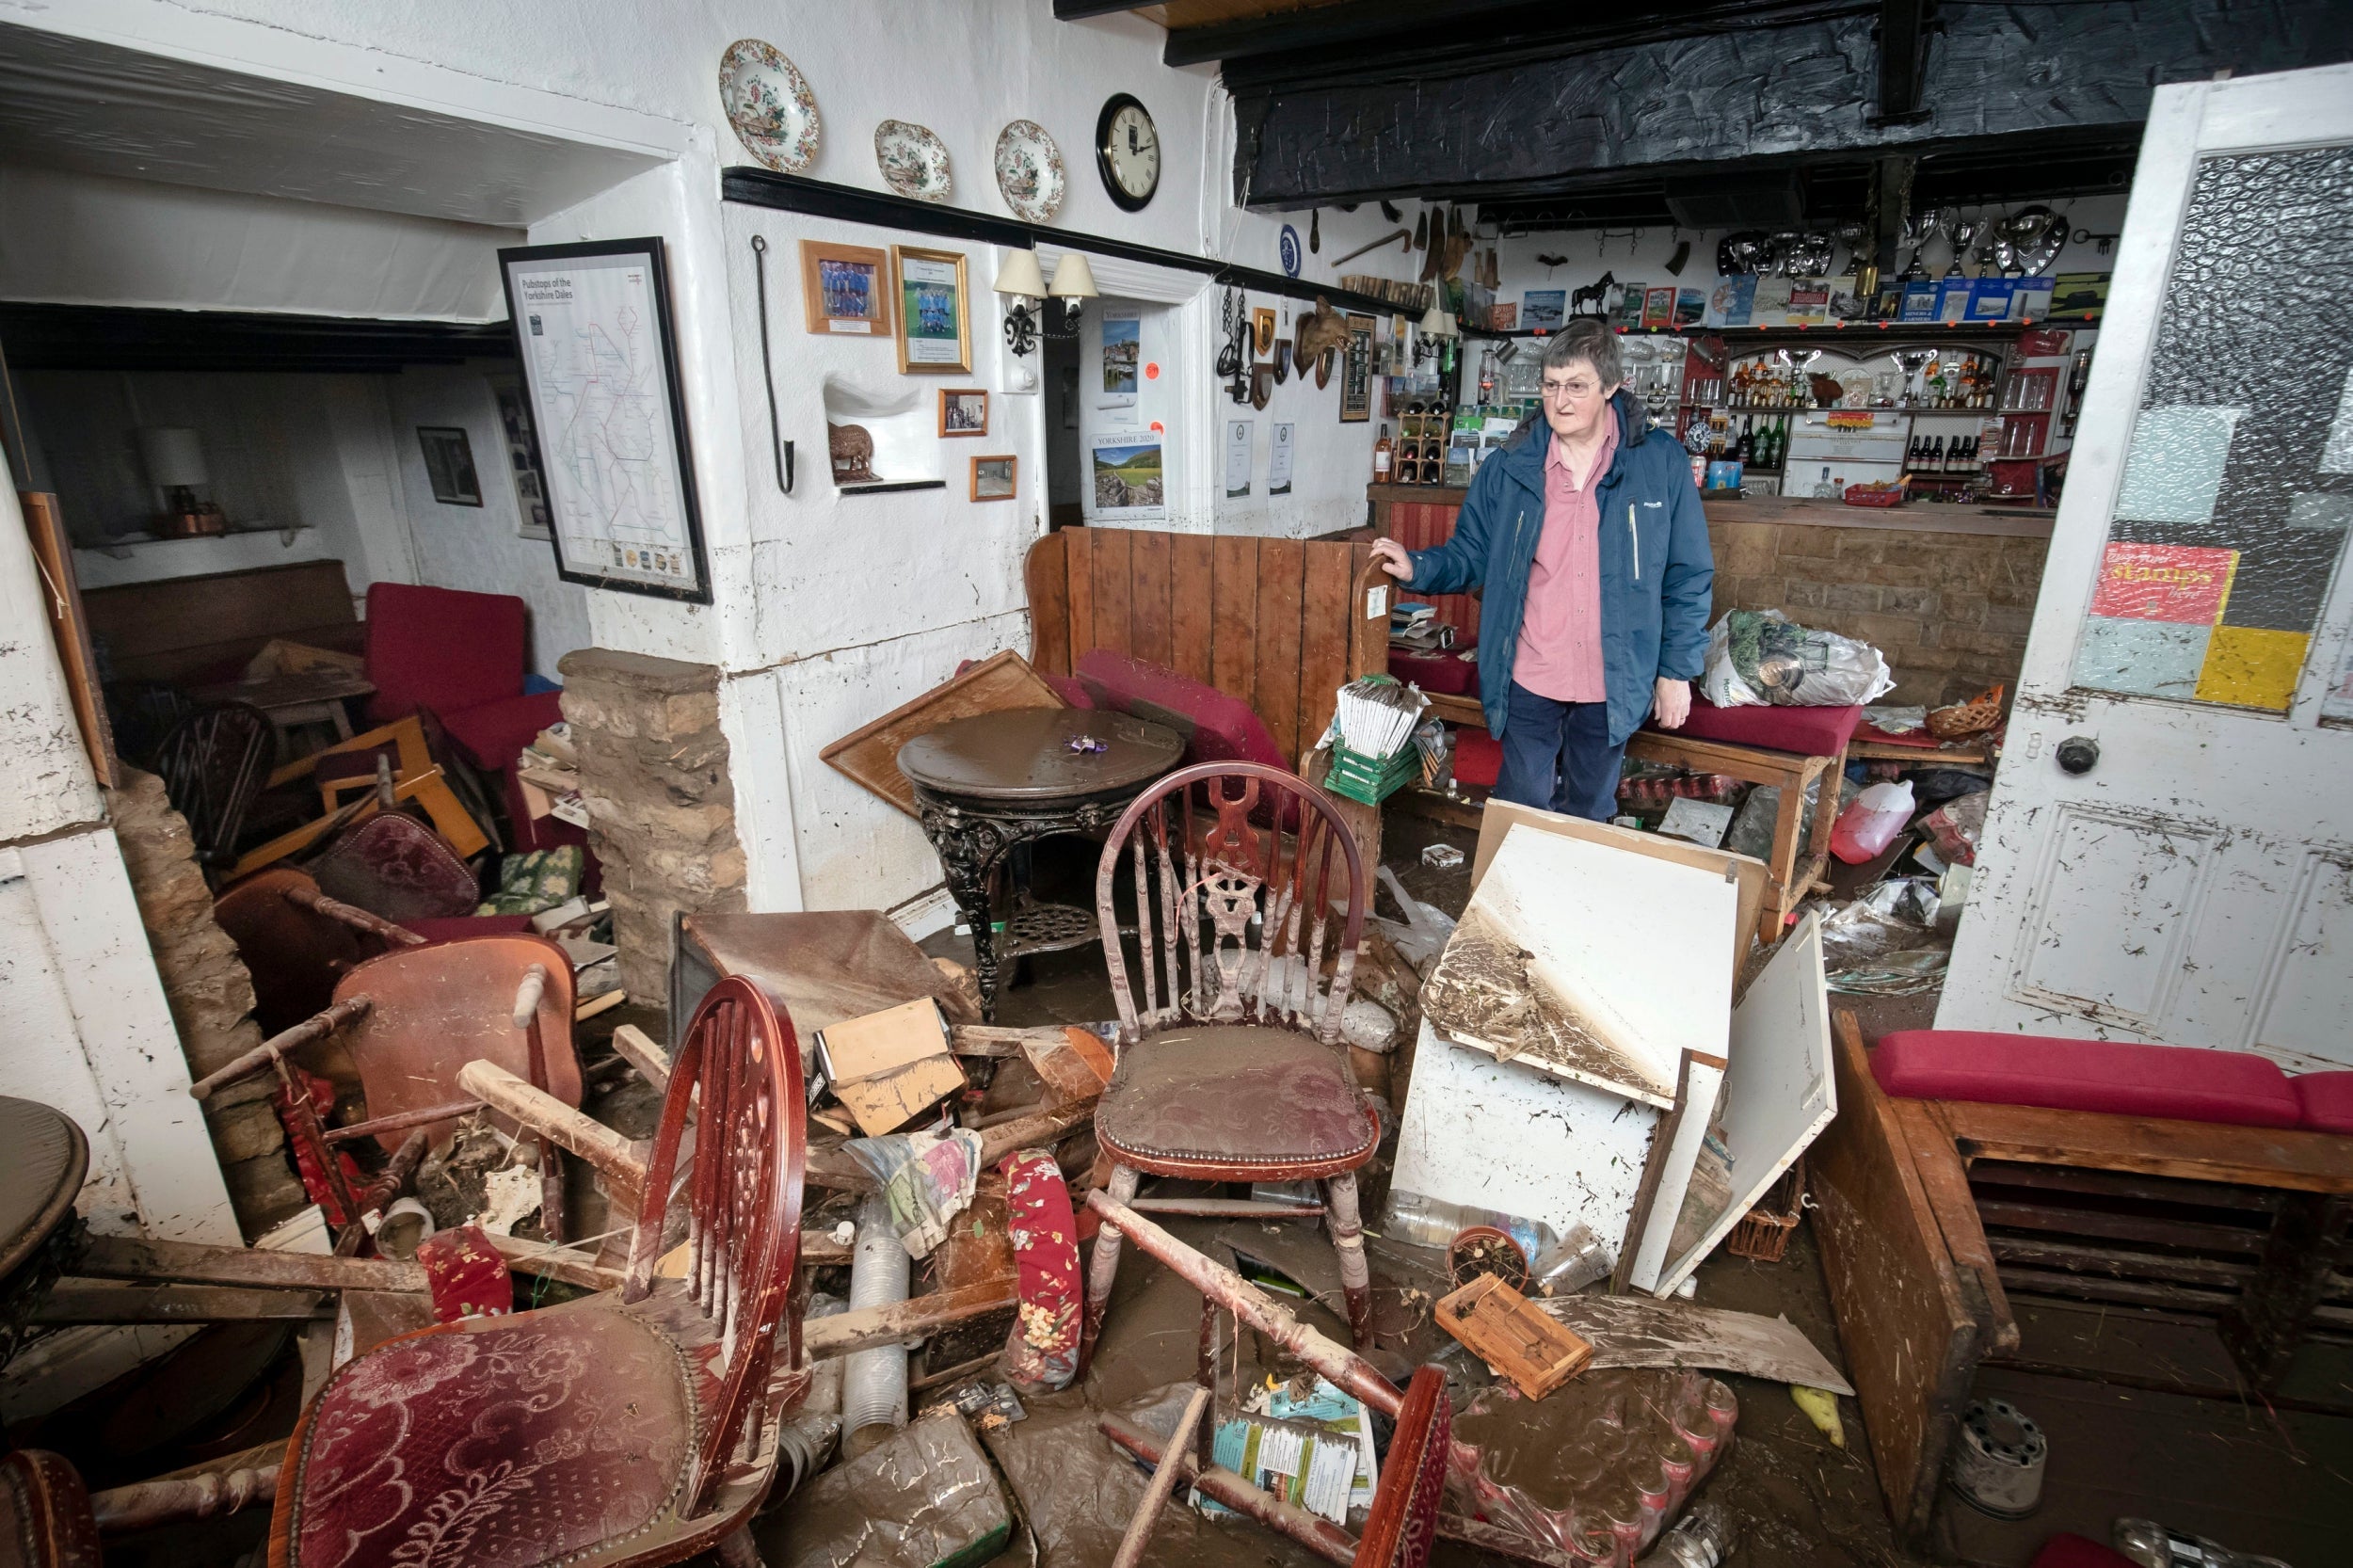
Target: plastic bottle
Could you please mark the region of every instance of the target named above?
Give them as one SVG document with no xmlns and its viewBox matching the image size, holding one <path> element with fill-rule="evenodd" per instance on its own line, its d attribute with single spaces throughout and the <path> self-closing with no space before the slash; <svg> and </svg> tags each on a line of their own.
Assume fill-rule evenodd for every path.
<svg viewBox="0 0 2353 1568">
<path fill-rule="evenodd" d="M 1608 1274 L 1614 1261 L 1599 1239 L 1583 1223 L 1572 1221 L 1566 1236 L 1543 1222 L 1393 1190 L 1382 1232 L 1390 1240 L 1443 1250 L 1461 1230 L 1475 1225 L 1488 1225 L 1509 1234 L 1531 1262 L 1531 1294 L 1541 1286 L 1557 1294 L 1570 1293 Z"/>
<path fill-rule="evenodd" d="M 1690 1508 L 1673 1528 L 1660 1537 L 1650 1553 L 1640 1560 L 1636 1568 L 1718 1568 L 1730 1554 L 1736 1542 L 1729 1516 L 1711 1502 L 1702 1502 Z"/>
<path fill-rule="evenodd" d="M 1910 779 L 1898 782 L 1875 784 L 1864 790 L 1839 816 L 1833 828 L 1832 851 L 1842 862 L 1858 865 L 1881 854 L 1908 823 L 1915 807 Z"/>
</svg>

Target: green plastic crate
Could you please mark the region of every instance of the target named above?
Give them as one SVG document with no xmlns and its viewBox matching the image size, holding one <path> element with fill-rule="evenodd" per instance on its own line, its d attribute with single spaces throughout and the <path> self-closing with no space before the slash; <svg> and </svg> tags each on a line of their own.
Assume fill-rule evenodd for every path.
<svg viewBox="0 0 2353 1568">
<path fill-rule="evenodd" d="M 1353 751 L 1336 740 L 1331 747 L 1333 761 L 1322 787 L 1335 793 L 1365 805 L 1377 805 L 1421 776 L 1420 750 L 1410 740 L 1393 756 L 1386 759 L 1372 758 Z"/>
</svg>

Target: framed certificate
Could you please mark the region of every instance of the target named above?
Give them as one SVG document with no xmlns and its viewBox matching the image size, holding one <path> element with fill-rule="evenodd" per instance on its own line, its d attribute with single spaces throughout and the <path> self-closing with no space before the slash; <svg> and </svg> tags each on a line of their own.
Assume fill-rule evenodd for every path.
<svg viewBox="0 0 2353 1568">
<path fill-rule="evenodd" d="M 712 600 L 687 443 L 662 239 L 648 238 L 500 249 L 501 269 L 530 417 L 529 436 L 546 488 L 546 505 L 560 577 L 585 585 L 706 603 Z"/>
</svg>

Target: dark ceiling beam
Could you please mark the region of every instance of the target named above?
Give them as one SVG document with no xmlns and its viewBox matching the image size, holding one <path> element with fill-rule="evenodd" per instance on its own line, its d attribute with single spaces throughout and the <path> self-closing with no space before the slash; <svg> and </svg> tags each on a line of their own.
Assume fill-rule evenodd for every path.
<svg viewBox="0 0 2353 1568">
<path fill-rule="evenodd" d="M 1430 79 L 1501 67 L 1533 72 L 1584 53 L 1722 33 L 1743 33 L 1787 23 L 1843 15 L 1876 15 L 1879 0 L 1623 0 L 1605 8 L 1520 2 L 1488 9 L 1475 28 L 1438 26 L 1428 5 L 1413 24 L 1362 39 L 1286 44 L 1283 31 L 1305 38 L 1309 19 L 1353 15 L 1358 4 L 1267 19 L 1277 26 L 1257 53 L 1224 55 L 1220 76 L 1230 92 L 1300 91 L 1317 88 L 1416 85 Z"/>
<path fill-rule="evenodd" d="M 1176 68 L 1259 55 L 1327 50 L 1381 40 L 1433 33 L 1433 8 L 1428 0 L 1354 0 L 1345 3 L 1170 29 L 1163 51 L 1163 64 Z M 1485 32 L 1488 13 L 1532 10 L 1528 0 L 1452 0 L 1443 14 L 1448 30 L 1472 24 Z M 1558 3 L 1541 8 L 1551 11 L 1558 25 Z"/>
<path fill-rule="evenodd" d="M 2093 0 L 2065 7 L 1946 6 L 1928 41 L 1919 123 L 1875 126 L 1879 8 L 1582 53 L 1535 70 L 1519 60 L 1493 60 L 1480 71 L 1423 74 L 1408 92 L 1384 82 L 1237 92 L 1236 186 L 1247 205 L 1262 211 L 1415 196 L 1461 200 L 1555 196 L 1581 182 L 1692 165 L 1751 165 L 1759 160 L 1854 161 L 2013 137 L 2009 155 L 2033 161 L 2041 141 L 2078 136 L 2136 140 L 2156 82 L 2202 79 L 2226 67 L 2242 75 L 2353 59 L 2353 7 L 2337 0 L 2280 0 L 2251 8 L 2232 0 Z"/>
<path fill-rule="evenodd" d="M 1871 123 L 1880 126 L 1916 124 L 1929 117 L 1922 105 L 1929 24 L 1927 0 L 1881 0 L 1878 42 L 1878 95 Z"/>
<path fill-rule="evenodd" d="M 1057 21 L 1077 21 L 1144 8 L 1160 0 L 1053 0 L 1053 14 Z"/>
<path fill-rule="evenodd" d="M 456 363 L 474 359 L 512 359 L 514 338 L 505 321 L 474 325 L 248 312 L 8 302 L 0 304 L 0 342 L 11 370 L 395 372 L 410 364 Z"/>
</svg>

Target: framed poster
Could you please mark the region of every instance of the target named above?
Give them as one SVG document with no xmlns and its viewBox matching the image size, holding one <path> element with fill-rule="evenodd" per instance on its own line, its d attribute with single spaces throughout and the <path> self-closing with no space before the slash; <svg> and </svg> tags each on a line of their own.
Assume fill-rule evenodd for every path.
<svg viewBox="0 0 2353 1568">
<path fill-rule="evenodd" d="M 1228 499 L 1248 496 L 1251 491 L 1253 458 L 1253 422 L 1248 420 L 1232 420 L 1227 423 L 1225 454 L 1225 494 Z"/>
<path fill-rule="evenodd" d="M 688 449 L 663 243 L 658 237 L 500 249 L 500 266 L 528 404 L 528 425 L 536 468 L 545 480 L 559 576 L 585 585 L 707 603 L 712 599 Z"/>
<path fill-rule="evenodd" d="M 418 426 L 417 432 L 432 494 L 437 504 L 482 507 L 484 504 L 478 476 L 472 458 L 467 431 L 461 427 Z"/>
<path fill-rule="evenodd" d="M 1089 459 L 1095 517 L 1136 518 L 1160 515 L 1164 504 L 1163 454 L 1158 434 L 1112 434 L 1093 437 Z"/>
<path fill-rule="evenodd" d="M 1279 422 L 1272 424 L 1268 494 L 1280 495 L 1290 493 L 1292 481 L 1294 424 L 1288 422 Z"/>
<path fill-rule="evenodd" d="M 799 243 L 803 277 L 806 327 L 808 332 L 825 335 L 888 336 L 891 330 L 890 291 L 887 256 L 880 248 L 832 244 L 803 239 Z"/>
<path fill-rule="evenodd" d="M 1347 318 L 1348 337 L 1344 354 L 1339 417 L 1340 423 L 1362 423 L 1369 419 L 1370 390 L 1373 374 L 1373 318 L 1351 313 Z"/>
<path fill-rule="evenodd" d="M 899 367 L 902 372 L 970 372 L 966 257 L 962 252 L 893 246 L 892 254 L 899 285 Z"/>
</svg>

